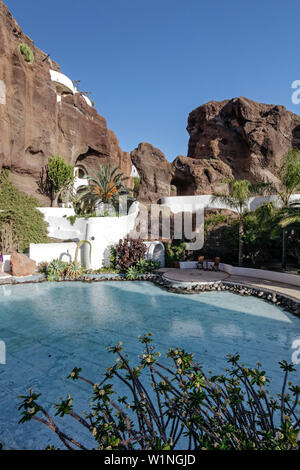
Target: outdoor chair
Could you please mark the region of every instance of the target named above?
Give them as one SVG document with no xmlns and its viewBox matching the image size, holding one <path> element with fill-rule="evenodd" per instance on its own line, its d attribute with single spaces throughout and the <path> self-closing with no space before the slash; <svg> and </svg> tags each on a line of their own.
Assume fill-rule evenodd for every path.
<svg viewBox="0 0 300 470">
<path fill-rule="evenodd" d="M 217 271 L 221 270 L 219 269 L 220 261 L 220 257 L 216 257 L 215 260 L 214 264 L 212 268 L 212 270 Z"/>
<path fill-rule="evenodd" d="M 204 256 L 200 256 L 198 257 L 198 261 L 197 268 L 200 269 L 204 269 Z"/>
</svg>

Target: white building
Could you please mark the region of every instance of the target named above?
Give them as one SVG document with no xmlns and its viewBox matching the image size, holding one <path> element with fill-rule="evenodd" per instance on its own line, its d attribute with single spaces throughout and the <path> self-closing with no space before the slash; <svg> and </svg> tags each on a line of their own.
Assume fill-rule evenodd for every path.
<svg viewBox="0 0 300 470">
<path fill-rule="evenodd" d="M 50 70 L 50 72 L 51 80 L 55 83 L 57 96 L 57 102 L 61 102 L 61 98 L 64 93 L 71 93 L 74 95 L 78 93 L 82 94 L 81 95 L 85 100 L 88 105 L 92 107 L 93 106 L 91 100 L 85 95 L 79 92 L 78 90 L 72 81 L 72 80 L 62 73 L 54 70 Z"/>
</svg>

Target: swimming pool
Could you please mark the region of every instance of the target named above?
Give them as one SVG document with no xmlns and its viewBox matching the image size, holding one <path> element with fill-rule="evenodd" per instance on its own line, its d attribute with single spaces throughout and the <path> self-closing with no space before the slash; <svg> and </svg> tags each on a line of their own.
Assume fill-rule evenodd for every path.
<svg viewBox="0 0 300 470">
<path fill-rule="evenodd" d="M 210 292 L 192 295 L 181 295 L 169 293 L 148 282 L 109 282 L 103 283 L 50 283 L 0 287 L 0 340 L 5 341 L 7 352 L 7 365 L 0 365 L 0 441 L 6 449 L 44 449 L 48 444 L 61 445 L 54 434 L 45 427 L 35 422 L 19 425 L 18 395 L 27 393 L 30 388 L 42 393 L 42 402 L 48 410 L 53 403 L 70 392 L 74 399 L 75 409 L 87 411 L 91 390 L 86 384 L 63 380 L 75 366 L 83 368 L 83 375 L 99 382 L 105 369 L 114 362 L 114 357 L 106 352 L 106 346 L 113 345 L 121 340 L 130 356 L 135 357 L 142 349 L 136 337 L 151 330 L 161 352 L 165 352 L 170 347 L 182 347 L 188 351 L 193 352 L 206 371 L 220 372 L 224 371 L 227 353 L 239 352 L 246 365 L 253 366 L 259 360 L 273 379 L 272 387 L 282 383 L 282 377 L 277 362 L 285 358 L 290 363 L 293 351 L 291 347 L 294 340 L 300 338 L 300 319 L 273 305 L 252 297 L 243 297 L 227 292 Z M 79 430 L 72 420 L 64 419 L 65 427 L 75 438 Z M 292 378 L 294 383 L 300 383 L 300 364 Z"/>
</svg>

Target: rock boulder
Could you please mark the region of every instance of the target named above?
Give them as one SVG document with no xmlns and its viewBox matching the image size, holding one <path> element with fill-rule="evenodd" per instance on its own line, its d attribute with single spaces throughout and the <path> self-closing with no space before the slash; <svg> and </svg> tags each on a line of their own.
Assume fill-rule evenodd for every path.
<svg viewBox="0 0 300 470">
<path fill-rule="evenodd" d="M 32 260 L 25 255 L 17 253 L 13 253 L 11 256 L 10 262 L 11 266 L 11 275 L 19 277 L 33 275 L 36 271 L 36 262 Z"/>
<path fill-rule="evenodd" d="M 139 201 L 149 203 L 155 203 L 162 197 L 170 195 L 172 174 L 172 165 L 165 157 L 164 153 L 150 144 L 151 143 L 140 143 L 136 149 L 131 154 L 132 161 L 138 171 L 140 178 L 140 184 L 138 198 Z"/>
</svg>

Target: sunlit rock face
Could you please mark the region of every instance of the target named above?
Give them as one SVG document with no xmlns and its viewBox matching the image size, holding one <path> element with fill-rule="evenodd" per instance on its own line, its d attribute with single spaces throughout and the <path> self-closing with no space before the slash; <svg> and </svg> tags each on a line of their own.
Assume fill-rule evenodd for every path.
<svg viewBox="0 0 300 470">
<path fill-rule="evenodd" d="M 188 149 L 188 157 L 199 162 L 203 167 L 202 179 L 197 185 L 199 189 L 209 190 L 225 176 L 231 174 L 236 178 L 246 178 L 252 181 L 263 180 L 275 183 L 282 156 L 292 147 L 300 147 L 300 117 L 287 110 L 282 106 L 259 103 L 243 97 L 218 102 L 212 101 L 199 107 L 190 113 L 187 127 L 190 137 Z"/>
<path fill-rule="evenodd" d="M 140 143 L 136 149 L 131 152 L 132 161 L 139 174 L 140 180 L 140 184 L 138 197 L 139 201 L 150 203 L 155 203 L 162 197 L 170 195 L 172 174 L 172 165 L 165 157 L 163 152 L 149 143 Z"/>
<path fill-rule="evenodd" d="M 60 67 L 46 56 L 48 55 L 36 47 L 31 39 L 25 35 L 2 1 L 0 0 L 0 168 L 5 167 L 11 171 L 11 176 L 18 188 L 39 198 L 42 204 L 49 205 L 49 198 L 40 192 L 38 182 L 41 175 L 41 168 L 45 166 L 50 155 L 58 154 L 74 165 L 79 164 L 85 167 L 87 171 L 101 163 L 108 163 L 119 166 L 126 176 L 130 177 L 132 167 L 130 155 L 122 151 L 114 133 L 108 129 L 105 118 L 99 115 L 95 108 L 90 106 L 80 93 L 73 94 L 71 90 L 65 89 L 59 98 L 56 84 L 51 80 L 50 70 L 60 71 Z M 25 61 L 19 50 L 19 46 L 23 42 L 30 46 L 34 53 L 35 58 L 32 64 Z"/>
<path fill-rule="evenodd" d="M 257 181 L 278 182 L 277 176 L 282 156 L 291 148 L 300 148 L 300 117 L 282 106 L 259 103 L 242 97 L 219 102 L 212 101 L 201 106 L 192 111 L 189 116 L 187 130 L 190 136 L 187 156 L 178 156 L 172 164 L 168 162 L 163 153 L 149 144 L 142 144 L 132 153 L 132 157 L 142 177 L 141 188 L 139 198 L 145 201 L 157 201 L 161 197 L 172 195 L 185 196 L 207 194 L 221 190 L 224 185 L 224 178 L 248 179 L 253 182 Z"/>
</svg>

